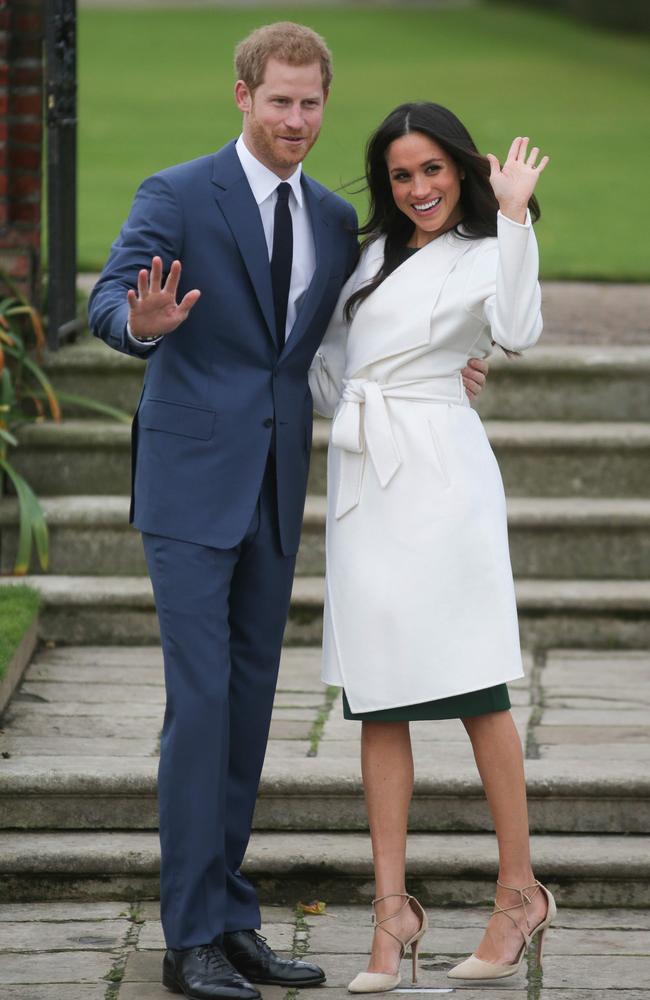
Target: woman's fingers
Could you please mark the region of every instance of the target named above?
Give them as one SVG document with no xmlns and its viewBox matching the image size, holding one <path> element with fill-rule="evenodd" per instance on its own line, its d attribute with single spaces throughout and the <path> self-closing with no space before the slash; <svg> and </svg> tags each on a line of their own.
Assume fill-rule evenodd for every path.
<svg viewBox="0 0 650 1000">
<path fill-rule="evenodd" d="M 520 142 L 519 149 L 517 155 L 517 159 L 525 163 L 526 159 L 529 141 L 529 137 L 523 137 Z"/>
<path fill-rule="evenodd" d="M 496 156 L 491 153 L 487 153 L 486 157 L 489 162 L 490 166 L 490 176 L 492 177 L 500 172 L 500 164 Z"/>
<path fill-rule="evenodd" d="M 532 149 L 528 158 L 527 163 L 528 166 L 533 167 L 535 166 L 535 163 L 540 151 L 538 147 L 534 146 Z"/>
<path fill-rule="evenodd" d="M 536 169 L 539 172 L 543 171 L 550 159 L 548 155 L 544 155 L 541 160 Z"/>
<path fill-rule="evenodd" d="M 508 152 L 506 160 L 509 161 L 517 159 L 522 139 L 521 137 L 516 137 L 512 142 Z"/>
</svg>

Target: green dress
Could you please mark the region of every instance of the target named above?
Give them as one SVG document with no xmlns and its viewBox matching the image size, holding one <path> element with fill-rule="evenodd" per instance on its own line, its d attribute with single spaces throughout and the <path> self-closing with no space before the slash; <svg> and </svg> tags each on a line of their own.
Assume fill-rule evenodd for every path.
<svg viewBox="0 0 650 1000">
<path fill-rule="evenodd" d="M 343 717 L 348 720 L 387 721 L 416 721 L 470 717 L 510 709 L 511 705 L 506 682 L 493 686 L 427 702 L 362 713 L 352 713 L 344 690 L 343 692 Z M 401 264 L 416 252 L 417 248 L 404 247 Z"/>
</svg>

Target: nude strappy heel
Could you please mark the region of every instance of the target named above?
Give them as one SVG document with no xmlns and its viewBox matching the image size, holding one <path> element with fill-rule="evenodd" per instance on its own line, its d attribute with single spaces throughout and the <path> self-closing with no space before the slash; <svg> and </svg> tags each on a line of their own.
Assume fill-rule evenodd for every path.
<svg viewBox="0 0 650 1000">
<path fill-rule="evenodd" d="M 502 912 L 517 926 L 524 938 L 524 943 L 514 964 L 501 964 L 484 961 L 473 954 L 448 972 L 448 977 L 455 979 L 493 979 L 509 977 L 517 973 L 528 948 L 536 937 L 536 963 L 539 968 L 542 964 L 544 938 L 547 930 L 557 913 L 554 897 L 548 889 L 537 880 L 529 886 L 519 887 L 508 886 L 497 880 L 497 884 L 503 888 L 510 889 L 519 893 L 520 902 L 504 908 L 495 902 L 493 913 Z M 530 904 L 534 895 L 541 889 L 546 896 L 548 905 L 546 917 L 527 934 L 507 911 L 523 907 L 527 929 L 529 925 L 526 903 Z M 535 889 L 531 896 L 526 891 L 531 889 Z"/>
<path fill-rule="evenodd" d="M 417 983 L 417 958 L 420 942 L 428 927 L 428 919 L 425 911 L 416 898 L 406 893 L 396 893 L 380 897 L 372 901 L 373 910 L 371 919 L 375 930 L 382 930 L 396 940 L 400 946 L 400 954 L 396 974 L 362 972 L 358 974 L 348 987 L 348 991 L 352 993 L 364 993 L 383 992 L 391 990 L 398 986 L 401 981 L 401 977 L 399 973 L 399 964 L 410 946 L 411 949 L 412 969 L 412 983 Z M 386 922 L 399 915 L 410 905 L 420 916 L 421 921 L 419 929 L 412 937 L 405 941 L 401 939 L 385 926 Z M 375 904 L 393 897 L 404 899 L 403 904 L 396 912 L 378 921 L 375 914 Z"/>
</svg>

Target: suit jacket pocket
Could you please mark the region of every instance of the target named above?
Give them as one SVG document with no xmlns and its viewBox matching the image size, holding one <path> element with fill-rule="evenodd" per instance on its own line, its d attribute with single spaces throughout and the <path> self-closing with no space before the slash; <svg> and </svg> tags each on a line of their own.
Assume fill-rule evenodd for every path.
<svg viewBox="0 0 650 1000">
<path fill-rule="evenodd" d="M 141 404 L 138 414 L 138 425 L 142 428 L 161 431 L 182 436 L 204 440 L 209 440 L 213 435 L 216 412 L 186 404 L 174 403 L 156 399 L 147 399 Z"/>
</svg>

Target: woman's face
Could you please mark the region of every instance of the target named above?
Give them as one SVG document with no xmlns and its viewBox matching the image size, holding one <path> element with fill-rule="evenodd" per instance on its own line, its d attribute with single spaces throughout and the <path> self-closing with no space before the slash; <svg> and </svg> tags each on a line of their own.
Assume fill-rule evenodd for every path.
<svg viewBox="0 0 650 1000">
<path fill-rule="evenodd" d="M 393 197 L 397 206 L 415 225 L 416 229 L 411 243 L 415 246 L 423 246 L 458 223 L 462 215 L 460 206 L 461 174 L 453 159 L 433 140 L 419 132 L 413 132 L 392 142 L 385 153 Z"/>
</svg>

